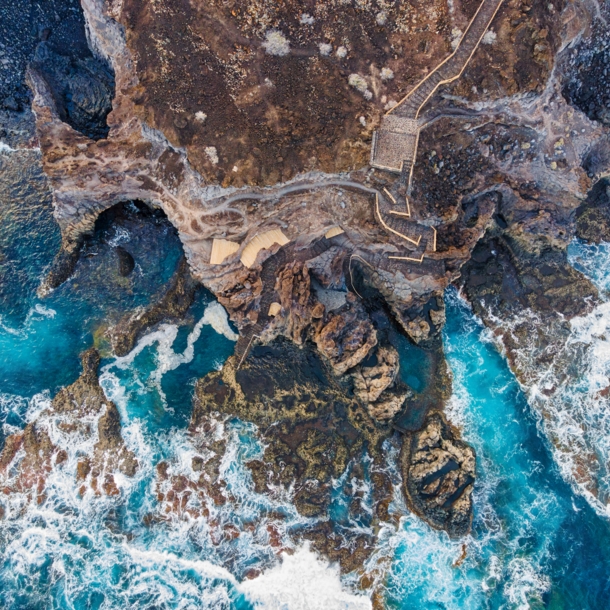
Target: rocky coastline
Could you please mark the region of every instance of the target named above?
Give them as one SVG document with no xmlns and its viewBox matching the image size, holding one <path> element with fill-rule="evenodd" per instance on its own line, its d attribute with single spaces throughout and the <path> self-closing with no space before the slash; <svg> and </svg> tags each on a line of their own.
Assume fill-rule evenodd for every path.
<svg viewBox="0 0 610 610">
<path fill-rule="evenodd" d="M 138 468 L 138 463 L 133 453 L 126 447 L 121 434 L 120 416 L 116 405 L 105 397 L 97 376 L 100 359 L 99 353 L 93 348 L 82 354 L 82 373 L 75 383 L 60 390 L 49 407 L 43 411 L 36 420 L 28 424 L 23 431 L 8 437 L 0 454 L 0 478 L 5 495 L 20 494 L 27 501 L 44 504 L 46 480 L 53 469 L 65 467 L 73 471 L 79 485 L 79 493 L 83 495 L 90 491 L 94 494 L 112 496 L 121 493 L 115 479 L 116 473 L 132 478 Z M 84 446 L 88 448 L 87 452 L 77 451 Z M 5 508 L 5 516 L 10 516 Z"/>
<path fill-rule="evenodd" d="M 27 76 L 35 119 L 35 137 L 53 192 L 55 215 L 62 232 L 62 248 L 39 293 L 46 294 L 71 277 L 84 242 L 102 213 L 129 200 L 162 212 L 177 231 L 186 255 L 164 293 L 147 309 L 134 312 L 107 332 L 115 355 L 126 355 L 149 327 L 184 317 L 200 285 L 213 292 L 241 333 L 236 352 L 223 369 L 197 381 L 190 433 L 202 455 L 213 449 L 209 433 L 218 417 L 236 417 L 256 424 L 266 445 L 263 459 L 248 463 L 256 491 L 269 494 L 277 487 L 292 488 L 298 513 L 319 520 L 296 534 L 350 573 L 359 568 L 373 550 L 374 540 L 364 534 L 345 541 L 328 525 L 332 482 L 348 470 L 356 488 L 371 485 L 370 499 L 353 492 L 348 518 L 366 519 L 372 530 L 397 517 L 386 512 L 393 487 L 387 473 L 382 444 L 390 438 L 401 446 L 402 489 L 411 511 L 454 538 L 469 534 L 476 455 L 442 413 L 452 387 L 440 340 L 445 319 L 443 293 L 449 285 L 458 285 L 478 316 L 490 328 L 523 387 L 532 388 L 538 381 L 536 370 L 553 365 L 569 380 L 569 366 L 553 356 L 571 333 L 570 320 L 589 314 L 600 301 L 596 287 L 568 263 L 567 249 L 574 237 L 595 242 L 608 238 L 608 130 L 604 116 L 579 108 L 569 44 L 585 44 L 596 19 L 592 4 L 506 2 L 494 23 L 494 37 L 447 93 L 435 95 L 413 175 L 412 214 L 417 227 L 434 228 L 435 248 L 410 262 L 389 259 L 403 253 L 404 243 L 380 227 L 374 209 L 375 194 L 392 188 L 395 176 L 365 166 L 372 134 L 387 103 L 410 89 L 416 77 L 405 68 L 414 57 L 396 41 L 407 31 L 375 22 L 354 46 L 345 65 L 312 49 L 283 11 L 297 10 L 288 2 L 268 23 L 281 23 L 299 50 L 288 58 L 266 55 L 257 18 L 214 1 L 208 15 L 178 10 L 171 1 L 148 7 L 139 2 L 82 0 L 88 44 L 70 65 L 81 75 L 82 106 L 66 109 L 66 58 L 58 59 L 52 32 L 42 33 Z M 119 494 L 112 472 L 132 476 L 138 466 L 122 441 L 117 407 L 105 398 L 95 376 L 100 357 L 92 350 L 83 355 L 83 376 L 58 394 L 45 418 L 60 417 L 98 416 L 98 441 L 91 455 L 78 464 L 78 476 L 96 493 Z M 22 433 L 9 437 L 0 456 L 0 467 L 19 490 L 35 490 L 37 502 L 44 502 L 44 475 L 63 460 L 45 429 L 35 422 Z M 420 27 L 408 31 L 412 48 L 422 48 L 412 69 L 424 74 L 452 47 L 450 22 L 466 24 L 477 3 L 463 2 L 450 20 L 446 3 L 440 1 L 436 18 L 420 16 Z M 180 493 L 205 491 L 224 502 L 214 458 L 193 463 L 193 480 L 171 480 L 160 463 L 157 476 L 167 510 L 181 513 Z M 196 103 L 197 78 L 170 92 L 154 79 L 158 70 L 170 85 L 194 69 L 175 60 L 177 28 L 204 61 L 205 113 Z M 570 466 L 572 481 L 603 501 L 596 477 L 601 466 L 588 446 L 578 446 L 581 457 Z M 398 341 L 406 341 L 429 366 L 423 390 L 410 387 L 401 374 Z M 260 233 L 280 229 L 288 242 L 261 249 L 249 267 L 241 261 L 248 244 Z M 304 61 L 316 93 L 305 107 L 294 101 L 302 93 L 290 75 Z M 143 60 L 152 42 L 140 25 L 148 19 L 159 33 L 158 67 Z M 372 102 L 347 83 L 349 71 L 366 71 Z M 238 247 L 219 264 L 211 263 L 213 240 L 228 240 Z M 134 266 L 125 253 L 116 254 L 126 275 Z M 554 413 L 535 403 L 552 430 Z M 395 78 L 382 80 L 380 67 L 387 62 Z M 235 119 L 244 141 L 226 128 Z M 327 90 L 333 74 L 346 85 Z M 260 71 L 257 83 L 245 71 L 254 65 Z M 227 40 L 211 34 L 219 22 Z M 492 74 L 480 67 L 490 60 L 497 66 Z M 385 15 L 399 24 L 403 13 Z"/>
</svg>

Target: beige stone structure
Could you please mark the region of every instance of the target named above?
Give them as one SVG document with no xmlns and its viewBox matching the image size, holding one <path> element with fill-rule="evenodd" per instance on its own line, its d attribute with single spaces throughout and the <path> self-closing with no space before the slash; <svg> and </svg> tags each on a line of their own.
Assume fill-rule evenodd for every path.
<svg viewBox="0 0 610 610">
<path fill-rule="evenodd" d="M 275 244 L 284 245 L 290 241 L 283 233 L 280 229 L 274 229 L 255 236 L 245 247 L 240 258 L 241 261 L 246 267 L 251 268 L 255 263 L 259 251 L 263 249 L 268 249 Z"/>
<path fill-rule="evenodd" d="M 240 247 L 240 244 L 222 239 L 213 239 L 212 250 L 210 258 L 210 264 L 215 265 L 222 264 L 226 258 L 238 251 Z"/>
</svg>

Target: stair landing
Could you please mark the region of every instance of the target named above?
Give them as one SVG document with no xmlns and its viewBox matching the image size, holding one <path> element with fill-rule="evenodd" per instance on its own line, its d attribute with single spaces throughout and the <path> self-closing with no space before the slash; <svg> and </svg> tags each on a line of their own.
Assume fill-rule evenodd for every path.
<svg viewBox="0 0 610 610">
<path fill-rule="evenodd" d="M 416 153 L 419 131 L 417 120 L 394 115 L 384 115 L 379 130 L 374 133 L 373 138 L 370 163 L 373 167 L 393 172 L 400 173 L 403 167 L 411 167 Z"/>
</svg>

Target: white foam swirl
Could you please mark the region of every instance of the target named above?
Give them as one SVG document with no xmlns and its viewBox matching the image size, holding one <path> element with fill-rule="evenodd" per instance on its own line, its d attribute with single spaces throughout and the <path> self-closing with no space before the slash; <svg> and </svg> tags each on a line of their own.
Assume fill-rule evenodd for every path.
<svg viewBox="0 0 610 610">
<path fill-rule="evenodd" d="M 346 592 L 341 586 L 339 569 L 321 560 L 305 545 L 291 555 L 283 554 L 281 564 L 270 569 L 255 579 L 243 582 L 240 588 L 257 608 L 268 610 L 368 610 L 372 608 L 371 602 L 367 597 Z"/>
</svg>

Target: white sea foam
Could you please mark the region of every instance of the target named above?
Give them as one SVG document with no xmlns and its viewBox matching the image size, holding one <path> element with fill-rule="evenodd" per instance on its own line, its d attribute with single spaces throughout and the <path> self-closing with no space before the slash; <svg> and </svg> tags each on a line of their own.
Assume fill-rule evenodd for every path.
<svg viewBox="0 0 610 610">
<path fill-rule="evenodd" d="M 159 372 L 159 378 L 166 372 L 174 369 L 181 365 L 192 361 L 194 354 L 194 344 L 199 338 L 204 325 L 211 325 L 215 331 L 236 342 L 238 335 L 229 328 L 227 313 L 218 302 L 214 302 L 207 306 L 202 317 L 197 323 L 189 334 L 184 352 L 180 354 L 173 351 L 172 346 L 178 334 L 178 326 L 171 324 L 162 324 L 157 330 L 150 332 L 140 339 L 131 352 L 125 356 L 116 358 L 111 364 L 106 366 L 105 370 L 115 366 L 122 369 L 129 367 L 137 356 L 147 347 L 157 344 L 158 359 L 160 363 Z"/>
<path fill-rule="evenodd" d="M 266 610 L 366 610 L 372 608 L 370 600 L 364 596 L 346 592 L 341 585 L 339 569 L 321 560 L 306 545 L 296 550 L 293 555 L 283 554 L 281 564 L 270 569 L 257 578 L 243 582 L 240 586 L 240 590 L 247 594 L 250 601 L 258 608 Z"/>
<path fill-rule="evenodd" d="M 51 402 L 50 393 L 47 391 L 35 394 L 28 402 L 28 407 L 25 416 L 25 420 L 29 423 L 33 421 L 46 409 L 50 406 Z"/>
<path fill-rule="evenodd" d="M 173 563 L 177 564 L 184 568 L 191 569 L 210 579 L 223 579 L 233 584 L 237 584 L 237 582 L 231 573 L 226 569 L 222 567 L 205 560 L 192 560 L 179 557 L 172 553 L 166 551 L 144 550 L 134 548 L 127 544 L 123 544 L 125 549 L 139 564 L 150 564 L 156 569 L 164 564 Z"/>
<path fill-rule="evenodd" d="M 114 234 L 108 241 L 108 246 L 115 247 L 123 243 L 129 242 L 131 238 L 129 231 L 124 227 L 117 225 L 113 225 Z"/>
<path fill-rule="evenodd" d="M 187 337 L 187 346 L 181 354 L 172 349 L 180 328 L 174 324 L 163 324 L 157 329 L 147 334 L 139 340 L 135 347 L 126 356 L 118 357 L 101 369 L 100 382 L 110 400 L 113 395 L 119 400 L 119 404 L 125 403 L 126 396 L 121 396 L 122 389 L 117 377 L 112 373 L 112 369 L 117 368 L 123 370 L 131 368 L 136 357 L 148 347 L 156 345 L 156 351 L 155 355 L 157 367 L 149 377 L 148 384 L 154 386 L 162 400 L 166 401 L 161 385 L 162 378 L 166 373 L 192 361 L 194 357 L 194 347 L 201 334 L 203 327 L 208 324 L 218 333 L 233 341 L 237 340 L 238 335 L 231 330 L 225 309 L 218 302 L 212 302 L 206 308 L 202 317 L 195 325 Z M 145 385 L 137 381 L 140 387 L 140 391 L 146 391 Z"/>
<path fill-rule="evenodd" d="M 215 301 L 206 307 L 203 318 L 205 324 L 211 325 L 214 330 L 228 339 L 232 341 L 237 341 L 239 337 L 230 327 L 227 313 L 223 306 Z"/>
<path fill-rule="evenodd" d="M 553 345 L 555 358 L 547 368 L 535 367 L 525 349 L 519 355 L 520 364 L 531 372 L 527 390 L 529 402 L 541 414 L 540 425 L 551 441 L 554 457 L 564 477 L 573 483 L 599 513 L 610 516 L 608 505 L 610 498 L 610 473 L 607 468 L 610 463 L 610 399 L 607 394 L 610 387 L 610 303 L 606 302 L 599 305 L 588 315 L 571 319 L 570 332 L 562 346 Z"/>
<path fill-rule="evenodd" d="M 610 292 L 610 243 L 588 244 L 575 240 L 570 245 L 568 249 L 568 260 L 571 265 L 586 275 L 597 287 L 602 293 L 606 293 Z"/>
<path fill-rule="evenodd" d="M 317 557 L 307 546 L 277 557 L 281 549 L 293 549 L 292 531 L 311 522 L 297 513 L 290 489 L 272 488 L 268 494 L 256 494 L 247 462 L 261 457 L 264 449 L 253 424 L 210 418 L 205 434 L 195 440 L 184 431 L 148 433 L 142 422 L 129 419 L 130 402 L 138 400 L 112 368 L 134 368 L 134 353 L 105 366 L 101 376 L 106 396 L 117 404 L 122 418 L 122 434 L 129 449 L 135 453 L 141 467 L 134 478 L 114 476 L 122 495 L 115 498 L 98 497 L 90 491 L 80 497 L 75 475 L 79 458 L 92 451 L 97 427 L 95 417 L 88 422 L 94 435 L 80 437 L 65 433 L 57 417 L 40 418 L 55 443 L 68 451 L 68 460 L 49 474 L 44 505 L 28 504 L 23 493 L 2 500 L 8 515 L 0 524 L 0 536 L 8 536 L 3 582 L 19 591 L 25 584 L 33 590 L 48 591 L 40 575 L 47 570 L 52 580 L 61 582 L 66 600 L 82 599 L 98 585 L 107 597 L 102 607 L 222 609 L 234 607 L 235 594 L 243 593 L 257 608 L 291 610 L 372 608 L 367 596 L 354 593 L 357 576 L 341 577 L 338 568 Z M 381 593 L 386 585 L 397 601 L 417 594 L 430 607 L 434 604 L 450 610 L 464 609 L 464 591 L 468 591 L 470 607 L 484 607 L 486 591 L 500 591 L 516 608 L 525 600 L 538 600 L 547 583 L 541 566 L 546 550 L 522 561 L 521 541 L 531 535 L 535 514 L 545 513 L 549 499 L 540 491 L 522 518 L 524 524 L 511 534 L 495 511 L 491 497 L 497 487 L 505 483 L 481 447 L 477 432 L 477 413 L 472 414 L 472 400 L 463 384 L 465 369 L 456 367 L 451 416 L 459 419 L 485 470 L 474 491 L 478 536 L 467 538 L 468 555 L 460 569 L 451 566 L 461 554 L 461 542 L 452 541 L 408 512 L 400 489 L 399 446 L 388 441 L 385 448 L 395 495 L 389 511 L 403 514 L 399 527 L 389 523 L 381 526 L 378 546 L 365 567 Z M 158 480 L 154 467 L 160 456 L 168 462 L 168 477 L 181 476 L 195 482 L 203 471 L 193 472 L 193 458 L 211 459 L 216 451 L 223 451 L 217 476 L 225 485 L 227 502 L 218 506 L 212 499 L 192 493 L 185 507 L 194 510 L 200 502 L 209 511 L 205 516 L 178 512 L 163 513 L 156 496 Z M 143 338 L 134 351 L 155 344 L 162 357 L 158 370 L 193 357 L 187 350 L 198 338 L 204 316 L 190 333 L 184 353 L 176 354 L 171 348 L 178 329 L 167 325 Z M 236 583 L 251 566 L 262 570 L 260 577 Z M 359 488 L 365 509 L 369 506 L 370 488 L 365 482 Z M 144 527 L 141 520 L 150 514 L 163 517 L 163 522 Z M 230 526 L 241 532 L 236 540 L 223 535 Z M 116 515 L 127 506 L 127 523 L 117 523 Z M 270 544 L 271 527 L 280 541 Z M 339 487 L 350 474 L 346 473 L 334 483 Z M 501 394 L 508 390 L 500 384 L 495 391 Z M 34 415 L 40 409 L 28 405 Z M 209 442 L 208 448 L 195 444 Z"/>
<path fill-rule="evenodd" d="M 33 306 L 33 312 L 47 318 L 53 318 L 56 316 L 57 312 L 54 310 L 39 303 Z"/>
<path fill-rule="evenodd" d="M 141 525 L 142 516 L 159 510 L 154 492 L 156 443 L 160 443 L 170 463 L 169 475 L 193 476 L 192 457 L 200 452 L 194 449 L 188 436 L 182 431 L 173 431 L 169 435 L 149 436 L 138 421 L 123 421 L 122 433 L 128 447 L 136 453 L 140 467 L 133 480 L 115 473 L 115 481 L 122 494 L 117 498 L 99 497 L 89 491 L 80 497 L 76 475 L 77 464 L 83 455 L 91 455 L 97 436 L 96 417 L 79 419 L 94 432 L 90 435 L 67 434 L 62 427 L 63 417 L 48 413 L 38 417 L 38 426 L 46 429 L 55 445 L 67 451 L 68 459 L 49 473 L 45 488 L 47 498 L 43 506 L 27 500 L 27 493 L 14 493 L 2 499 L 6 514 L 0 525 L 0 537 L 8 536 L 3 556 L 4 599 L 10 605 L 24 584 L 44 596 L 47 584 L 39 581 L 43 565 L 54 580 L 61 579 L 64 595 L 71 600 L 84 595 L 98 584 L 106 597 L 106 607 L 148 608 L 153 600 L 157 608 L 232 609 L 237 582 L 225 562 L 235 569 L 263 560 L 263 566 L 273 562 L 274 549 L 269 546 L 266 513 L 281 508 L 281 504 L 255 494 L 243 473 L 243 461 L 260 454 L 260 448 L 245 439 L 256 431 L 252 426 L 232 424 L 229 430 L 220 420 L 212 438 L 228 440 L 228 457 L 224 459 L 221 474 L 231 488 L 228 504 L 215 507 L 213 501 L 209 518 L 186 518 L 173 514 L 166 516 L 166 526 L 150 530 Z M 136 512 L 127 520 L 136 537 L 132 540 L 107 527 L 106 522 L 122 504 L 135 502 Z M 236 541 L 222 536 L 225 527 L 234 524 L 243 532 Z M 261 520 L 255 532 L 245 531 L 243 524 L 253 518 Z M 119 403 L 128 395 L 115 387 L 112 397 Z M 112 580 L 116 565 L 121 567 L 119 583 Z M 193 552 L 193 542 L 198 550 Z"/>
<path fill-rule="evenodd" d="M 375 579 L 374 589 L 385 590 L 390 601 L 401 607 L 440 607 L 450 610 L 488 607 L 492 594 L 503 601 L 502 608 L 530 608 L 542 605 L 542 595 L 549 589 L 548 566 L 553 536 L 564 515 L 555 494 L 547 488 L 540 488 L 530 483 L 530 476 L 539 471 L 540 465 L 530 457 L 524 445 L 524 423 L 514 405 L 515 386 L 509 375 L 499 374 L 481 339 L 485 332 L 480 323 L 473 317 L 459 321 L 463 329 L 445 340 L 445 348 L 453 376 L 453 393 L 447 409 L 448 418 L 461 428 L 464 439 L 475 447 L 477 455 L 477 479 L 473 493 L 474 513 L 473 534 L 459 541 L 450 540 L 445 533 L 435 531 L 409 512 L 400 491 L 399 445 L 387 440 L 384 449 L 395 491 L 390 510 L 402 515 L 398 529 L 388 523 L 381 526 L 375 551 L 365 565 L 365 571 Z M 518 497 L 506 500 L 505 489 L 514 489 Z M 523 540 L 529 541 L 527 551 L 523 545 Z M 479 396 L 479 388 L 486 388 Z"/>
<path fill-rule="evenodd" d="M 530 610 L 532 601 L 536 600 L 538 603 L 542 603 L 542 596 L 550 587 L 550 582 L 549 578 L 542 574 L 532 564 L 529 560 L 523 557 L 516 557 L 509 562 L 508 571 L 510 575 L 510 579 L 504 587 L 504 593 L 511 606 L 518 610 Z"/>
<path fill-rule="evenodd" d="M 46 319 L 51 319 L 55 317 L 57 313 L 56 311 L 39 303 L 37 303 L 30 308 L 24 321 L 16 328 L 6 323 L 5 318 L 0 314 L 0 330 L 5 332 L 14 336 L 25 338 L 32 332 L 34 324 L 43 321 Z"/>
<path fill-rule="evenodd" d="M 583 495 L 600 515 L 610 516 L 610 396 L 606 395 L 610 389 L 610 301 L 602 301 L 587 315 L 573 318 L 568 325 L 560 311 L 551 319 L 543 319 L 530 309 L 512 317 L 497 318 L 492 310 L 487 312 L 490 319 L 520 346 L 512 351 L 513 363 L 529 403 L 537 417 L 539 429 L 548 440 L 554 458 L 564 478 L 571 483 L 576 491 Z M 603 299 L 607 298 L 610 281 L 610 245 L 591 246 L 575 243 L 570 248 L 570 262 L 589 277 L 597 286 Z M 488 337 L 505 353 L 503 340 L 488 332 Z M 522 328 L 528 329 L 525 343 Z"/>
</svg>

